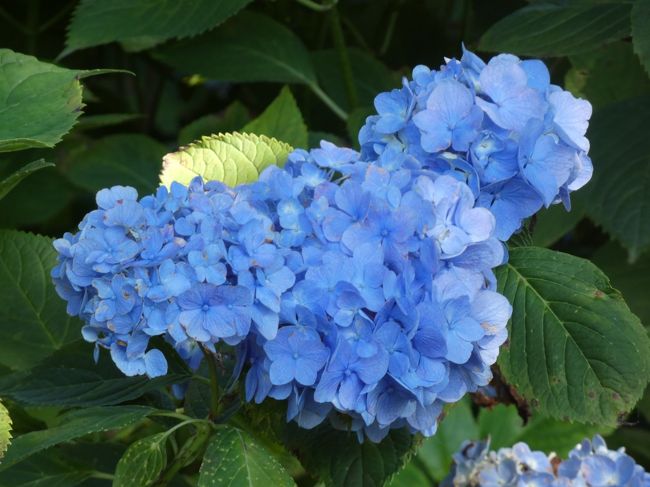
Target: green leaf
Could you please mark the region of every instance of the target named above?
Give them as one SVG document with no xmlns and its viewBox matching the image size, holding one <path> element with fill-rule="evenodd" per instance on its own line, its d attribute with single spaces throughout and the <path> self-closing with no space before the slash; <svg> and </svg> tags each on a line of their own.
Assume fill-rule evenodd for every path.
<svg viewBox="0 0 650 487">
<path fill-rule="evenodd" d="M 166 443 L 167 433 L 160 433 L 140 439 L 129 446 L 122 457 L 118 462 L 113 483 L 113 487 L 129 487 L 134 486 L 143 487 L 147 487 L 153 484 L 157 479 L 167 464 Z"/>
<path fill-rule="evenodd" d="M 612 43 L 595 51 L 570 56 L 572 67 L 565 76 L 565 85 L 574 95 L 588 99 L 593 106 L 597 108 L 604 106 L 610 103 L 642 95 L 650 92 L 650 80 L 633 51 L 630 43 L 621 41 Z M 613 76 L 612 73 L 625 73 L 625 76 Z"/>
<path fill-rule="evenodd" d="M 499 365 L 505 378 L 529 404 L 532 412 L 566 420 L 611 425 L 632 408 L 641 395 L 650 375 L 650 341 L 638 318 L 631 313 L 618 291 L 612 288 L 606 276 L 590 262 L 570 255 L 534 247 L 522 247 L 511 250 L 509 263 L 497 269 L 498 288 L 513 304 L 513 314 L 509 330 L 509 343 L 503 346 L 499 358 Z"/>
<path fill-rule="evenodd" d="M 110 114 L 88 115 L 82 116 L 76 126 L 76 131 L 85 131 L 125 124 L 133 121 L 142 119 L 143 115 L 135 113 L 108 113 Z"/>
<path fill-rule="evenodd" d="M 650 326 L 650 300 L 648 300 L 648 289 L 650 289 L 650 253 L 645 253 L 633 263 L 629 262 L 627 254 L 624 249 L 614 242 L 610 242 L 595 252 L 592 258 L 593 262 L 606 274 L 616 288 L 620 290 L 630 308 L 641 320 L 645 326 Z"/>
<path fill-rule="evenodd" d="M 65 53 L 69 53 L 75 50 L 118 41 L 126 41 L 132 44 L 138 42 L 147 47 L 171 38 L 193 36 L 201 33 L 218 25 L 247 5 L 253 0 L 114 0 L 107 2 L 100 0 L 82 0 L 77 7 L 69 27 Z"/>
<path fill-rule="evenodd" d="M 589 136 L 592 143 L 590 155 L 594 163 L 594 178 L 590 185 L 590 198 L 586 213 L 607 232 L 622 243 L 629 251 L 633 259 L 650 246 L 650 198 L 650 153 L 647 149 L 647 128 L 650 124 L 650 95 L 609 105 L 595 113 L 592 119 Z"/>
<path fill-rule="evenodd" d="M 631 18 L 634 52 L 638 55 L 647 73 L 650 75 L 650 30 L 648 26 L 650 25 L 650 0 L 636 0 L 632 8 Z"/>
<path fill-rule="evenodd" d="M 259 135 L 264 135 L 284 141 L 294 147 L 307 148 L 308 136 L 307 128 L 303 120 L 302 115 L 289 88 L 285 86 L 277 97 L 265 110 L 261 115 L 244 126 L 241 132 L 247 132 Z"/>
<path fill-rule="evenodd" d="M 64 301 L 59 298 L 51 281 L 50 272 L 56 261 L 56 253 L 49 238 L 10 230 L 1 230 L 0 235 L 0 322 L 0 362 L 18 370 L 30 367 L 79 336 L 80 323 L 66 314 Z"/>
<path fill-rule="evenodd" d="M 371 106 L 377 94 L 399 86 L 399 77 L 378 60 L 358 48 L 348 48 L 353 78 L 360 106 Z M 325 92 L 340 106 L 346 110 L 356 107 L 350 107 L 347 99 L 345 83 L 338 54 L 334 48 L 312 52 L 312 58 L 318 79 Z"/>
<path fill-rule="evenodd" d="M 74 487 L 82 483 L 92 475 L 89 466 L 80 467 L 75 465 L 57 451 L 53 449 L 38 453 L 4 471 L 0 472 L 0 487 Z M 96 443 L 92 447 L 97 448 Z"/>
<path fill-rule="evenodd" d="M 626 3 L 565 3 L 561 4 L 537 3 L 520 9 L 491 26 L 481 39 L 479 49 L 494 52 L 511 52 L 517 54 L 533 56 L 564 56 L 594 50 L 606 43 L 626 37 L 630 32 L 630 15 L 631 5 Z"/>
<path fill-rule="evenodd" d="M 11 433 L 12 425 L 12 421 L 8 411 L 0 400 L 0 460 L 3 458 L 6 451 L 10 444 L 12 436 Z"/>
<path fill-rule="evenodd" d="M 163 159 L 163 170 L 160 176 L 161 183 L 168 186 L 174 181 L 187 185 L 195 176 L 202 176 L 205 181 L 215 180 L 223 182 L 231 187 L 256 180 L 262 170 L 271 165 L 283 165 L 292 149 L 288 144 L 269 137 L 250 134 L 231 133 L 204 137 L 200 140 L 182 148 L 177 152 L 167 154 Z"/>
<path fill-rule="evenodd" d="M 103 188 L 118 185 L 126 185 L 135 187 L 142 196 L 154 192 L 158 184 L 158 177 L 160 162 L 166 151 L 166 147 L 155 140 L 144 135 L 136 134 L 119 134 L 105 137 L 92 144 L 85 150 L 79 151 L 72 155 L 67 164 L 66 174 L 71 182 L 89 191 L 94 193 Z"/>
<path fill-rule="evenodd" d="M 425 440 L 417 454 L 417 458 L 425 465 L 429 472 L 437 481 L 441 481 L 448 473 L 452 462 L 452 456 L 459 448 L 463 441 L 479 438 L 480 433 L 471 411 L 469 400 L 465 399 L 450 407 L 445 417 L 439 424 L 438 430 L 434 436 Z"/>
<path fill-rule="evenodd" d="M 152 52 L 156 58 L 180 71 L 187 73 L 197 73 L 212 79 L 235 82 L 272 81 L 286 83 L 301 83 L 312 85 L 316 84 L 316 78 L 309 54 L 302 42 L 292 31 L 272 19 L 261 14 L 250 12 L 243 12 L 226 23 L 220 28 L 198 37 L 162 47 Z"/>
<path fill-rule="evenodd" d="M 508 447 L 517 442 L 525 442 L 534 450 L 541 450 L 549 453 L 554 452 L 562 457 L 566 457 L 570 451 L 585 438 L 589 438 L 598 433 L 605 434 L 613 429 L 597 425 L 593 425 L 574 422 L 561 421 L 539 415 L 532 418 L 523 431 Z"/>
<path fill-rule="evenodd" d="M 60 349 L 28 372 L 20 372 L 0 379 L 0 395 L 6 396 L 24 404 L 40 406 L 92 406 L 113 405 L 136 399 L 144 394 L 186 379 L 188 375 L 172 371 L 164 376 L 153 379 L 144 376 L 126 377 L 107 356 L 102 356 L 96 364 L 93 359 L 93 345 L 82 340 L 78 340 Z"/>
<path fill-rule="evenodd" d="M 241 430 L 225 425 L 219 427 L 211 440 L 205 453 L 199 474 L 198 487 L 229 485 L 233 486 L 246 485 L 251 487 L 286 486 L 294 486 L 295 484 L 292 478 L 274 457 L 254 440 L 252 436 Z"/>
<path fill-rule="evenodd" d="M 315 429 L 306 431 L 296 428 L 289 433 L 293 444 L 291 450 L 297 450 L 299 459 L 310 474 L 315 475 L 327 486 L 345 487 L 358 486 L 384 486 L 407 463 L 417 446 L 417 438 L 404 428 L 393 430 L 379 444 L 368 441 L 360 444 L 355 433 L 339 431 L 328 425 L 322 425 Z"/>
<path fill-rule="evenodd" d="M 6 178 L 0 181 L 0 199 L 4 198 L 9 192 L 25 178 L 34 172 L 47 167 L 53 167 L 54 164 L 47 162 L 42 159 L 34 161 L 24 166 Z"/>
<path fill-rule="evenodd" d="M 82 71 L 65 69 L 7 49 L 0 49 L 0 114 L 3 122 L 0 126 L 0 153 L 36 147 L 52 147 L 61 140 L 62 136 L 69 132 L 82 112 L 82 89 L 79 79 L 84 77 L 111 72 L 115 70 L 100 70 Z"/>
<path fill-rule="evenodd" d="M 490 448 L 494 450 L 504 447 L 510 447 L 518 441 L 518 437 L 522 434 L 523 429 L 523 422 L 518 412 L 516 407 L 499 404 L 491 408 L 481 408 L 478 417 L 478 422 L 480 433 L 477 438 L 468 438 L 469 440 L 490 438 Z"/>
<path fill-rule="evenodd" d="M 590 190 L 590 185 L 580 191 L 576 192 L 571 195 L 571 210 L 567 212 L 562 204 L 556 204 L 548 208 L 544 208 L 536 214 L 535 221 L 532 233 L 532 243 L 537 246 L 544 247 L 548 247 L 555 243 L 559 240 L 575 227 L 585 216 L 586 209 L 585 206 L 589 198 Z"/>
<path fill-rule="evenodd" d="M 238 131 L 250 120 L 250 116 L 246 107 L 240 102 L 236 100 L 227 107 L 222 114 L 218 115 L 211 114 L 198 118 L 180 130 L 178 139 L 179 145 L 186 145 L 205 136 L 214 134 Z"/>
<path fill-rule="evenodd" d="M 141 406 L 109 406 L 83 409 L 70 412 L 63 416 L 59 425 L 48 429 L 24 434 L 14 439 L 3 461 L 0 465 L 0 472 L 36 453 L 61 443 L 66 442 L 93 433 L 120 429 L 134 424 L 143 419 L 155 410 Z"/>
<path fill-rule="evenodd" d="M 427 475 L 419 463 L 411 461 L 399 472 L 394 477 L 389 484 L 390 487 L 407 487 L 420 486 L 435 485 Z"/>
</svg>

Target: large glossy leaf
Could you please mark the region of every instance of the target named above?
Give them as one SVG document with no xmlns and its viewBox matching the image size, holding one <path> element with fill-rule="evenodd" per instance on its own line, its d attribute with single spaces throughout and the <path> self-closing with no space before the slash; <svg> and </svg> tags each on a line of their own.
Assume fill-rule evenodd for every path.
<svg viewBox="0 0 650 487">
<path fill-rule="evenodd" d="M 620 41 L 612 43 L 598 50 L 570 56 L 572 67 L 565 76 L 565 87 L 575 95 L 587 99 L 597 109 L 610 103 L 642 95 L 650 92 L 650 79 L 639 62 L 639 58 L 635 55 L 629 42 Z M 625 76 L 614 76 L 613 73 L 625 73 Z"/>
<path fill-rule="evenodd" d="M 175 181 L 187 185 L 195 176 L 202 176 L 205 181 L 214 180 L 221 181 L 233 187 L 239 184 L 255 181 L 262 170 L 271 165 L 283 165 L 292 149 L 288 144 L 269 137 L 250 134 L 231 133 L 209 136 L 202 139 L 165 156 L 163 160 L 163 170 L 160 176 L 161 182 L 168 186 Z"/>
<path fill-rule="evenodd" d="M 650 74 L 650 0 L 636 0 L 633 6 L 631 20 L 634 50 L 639 57 L 648 74 Z"/>
<path fill-rule="evenodd" d="M 347 487 L 384 486 L 404 466 L 416 449 L 418 444 L 417 438 L 405 429 L 392 430 L 380 443 L 366 441 L 360 444 L 355 433 L 336 430 L 327 423 L 312 430 L 300 430 L 296 427 L 294 432 L 290 432 L 292 442 L 296 443 L 292 448 L 298 450 L 298 456 L 302 464 L 312 475 L 316 475 L 326 486 Z"/>
<path fill-rule="evenodd" d="M 64 347 L 49 357 L 44 362 L 27 372 L 20 372 L 0 378 L 0 395 L 11 398 L 26 405 L 49 406 L 93 406 L 114 405 L 135 399 L 148 392 L 179 382 L 189 377 L 181 371 L 173 371 L 159 378 L 150 379 L 145 376 L 126 377 L 115 366 L 108 356 L 102 355 L 98 363 L 93 361 L 93 345 L 80 340 Z"/>
<path fill-rule="evenodd" d="M 303 148 L 307 147 L 308 132 L 301 113 L 289 88 L 285 86 L 281 91 L 277 98 L 268 106 L 262 114 L 247 124 L 242 128 L 242 132 L 248 132 L 260 135 L 264 135 L 281 140 L 295 147 Z"/>
<path fill-rule="evenodd" d="M 199 34 L 221 23 L 253 0 L 113 0 L 109 2 L 101 0 L 82 0 L 77 7 L 68 30 L 66 53 L 79 49 L 119 41 L 127 41 L 147 46 L 175 37 L 185 37 Z"/>
<path fill-rule="evenodd" d="M 288 473 L 269 451 L 264 448 L 248 433 L 239 429 L 224 425 L 219 427 L 210 442 L 204 456 L 199 475 L 198 486 L 203 487 L 222 485 L 259 487 L 278 486 L 276 487 L 295 486 L 294 481 Z"/>
<path fill-rule="evenodd" d="M 153 192 L 158 185 L 158 176 L 161 160 L 166 151 L 166 147 L 150 137 L 138 134 L 119 134 L 105 137 L 92 144 L 85 150 L 76 152 L 67 163 L 66 174 L 71 182 L 92 192 L 115 185 L 134 186 L 142 196 Z"/>
<path fill-rule="evenodd" d="M 628 36 L 630 32 L 630 15 L 631 5 L 627 3 L 615 3 L 567 2 L 561 4 L 537 3 L 522 8 L 494 24 L 481 38 L 479 49 L 496 52 L 511 52 L 517 54 L 536 56 L 561 56 L 594 50 L 607 43 Z"/>
<path fill-rule="evenodd" d="M 0 199 L 4 198 L 7 194 L 25 178 L 34 172 L 47 167 L 53 167 L 54 164 L 47 162 L 42 159 L 27 164 L 2 180 L 0 180 Z"/>
<path fill-rule="evenodd" d="M 650 165 L 650 151 L 648 151 L 648 126 L 650 126 L 650 95 L 609 105 L 595 113 L 588 136 L 592 142 L 591 155 L 595 166 L 594 179 L 590 184 L 591 197 L 587 209 L 587 214 L 606 231 L 623 244 L 634 258 L 650 246 Z"/>
<path fill-rule="evenodd" d="M 504 377 L 528 403 L 533 412 L 567 420 L 612 425 L 633 407 L 641 396 L 650 376 L 650 341 L 638 318 L 631 313 L 618 291 L 612 288 L 606 276 L 589 261 L 558 252 L 534 247 L 521 247 L 511 250 L 509 263 L 499 268 L 497 274 L 499 289 L 513 304 L 513 314 L 509 328 L 509 343 L 503 346 L 499 358 L 499 365 Z"/>
<path fill-rule="evenodd" d="M 120 429 L 131 425 L 143 419 L 155 410 L 141 406 L 111 406 L 109 407 L 100 407 L 77 410 L 64 415 L 59 425 L 48 429 L 24 434 L 14 439 L 3 461 L 0 465 L 0 471 L 4 470 L 36 453 L 58 444 L 65 442 L 93 433 Z"/>
<path fill-rule="evenodd" d="M 50 272 L 56 261 L 56 254 L 49 238 L 11 230 L 1 230 L 0 235 L 0 313 L 0 362 L 16 369 L 28 368 L 79 336 L 80 324 L 66 314 L 64 301 L 59 298 L 51 281 Z"/>
<path fill-rule="evenodd" d="M 36 147 L 53 147 L 72 127 L 82 112 L 82 89 L 79 79 L 83 77 L 110 71 L 88 71 L 70 70 L 40 61 L 33 57 L 14 52 L 8 49 L 0 49 L 0 133 L 0 152 L 12 151 Z"/>
<path fill-rule="evenodd" d="M 143 438 L 135 442 L 129 446 L 120 460 L 117 465 L 113 487 L 128 487 L 132 486 L 147 487 L 153 484 L 167 464 L 166 445 L 166 439 L 168 435 L 165 433 L 160 433 Z"/>
<path fill-rule="evenodd" d="M 261 14 L 249 12 L 244 12 L 227 22 L 220 28 L 195 38 L 162 47 L 154 52 L 154 56 L 178 70 L 187 73 L 197 73 L 209 78 L 226 81 L 239 82 L 268 81 L 315 84 L 316 78 L 309 54 L 299 38 L 283 25 Z"/>
</svg>

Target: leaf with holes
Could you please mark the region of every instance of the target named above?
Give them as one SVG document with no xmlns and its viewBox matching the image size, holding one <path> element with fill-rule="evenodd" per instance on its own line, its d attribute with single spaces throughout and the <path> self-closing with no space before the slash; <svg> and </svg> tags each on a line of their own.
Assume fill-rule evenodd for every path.
<svg viewBox="0 0 650 487">
<path fill-rule="evenodd" d="M 137 43 L 149 47 L 170 38 L 185 37 L 199 34 L 218 25 L 247 5 L 253 0 L 114 0 L 107 2 L 100 0 L 82 0 L 76 8 L 68 33 L 65 54 L 80 49 L 118 41 Z"/>
<path fill-rule="evenodd" d="M 615 425 L 618 419 L 631 410 L 641 396 L 650 376 L 650 340 L 638 319 L 628 308 L 619 292 L 612 288 L 606 276 L 589 261 L 559 252 L 533 247 L 522 247 L 511 250 L 509 263 L 497 269 L 498 288 L 514 306 L 509 331 L 509 343 L 502 348 L 498 362 L 503 376 L 529 404 L 533 412 L 562 419 L 606 425 Z"/>
<path fill-rule="evenodd" d="M 538 3 L 520 9 L 492 25 L 481 39 L 479 49 L 494 52 L 511 52 L 517 54 L 536 56 L 561 56 L 594 50 L 605 44 L 628 36 L 630 32 L 630 15 L 631 5 L 624 3 L 589 3 L 570 2 L 562 4 Z"/>
<path fill-rule="evenodd" d="M 295 486 L 294 482 L 288 473 L 269 451 L 265 450 L 250 434 L 238 429 L 225 425 L 219 427 L 210 442 L 204 456 L 199 475 L 198 486 L 203 487 L 222 485 L 246 485 L 252 487 L 273 487 Z"/>
<path fill-rule="evenodd" d="M 282 166 L 293 149 L 288 144 L 269 137 L 250 134 L 230 133 L 204 137 L 200 140 L 180 149 L 176 152 L 168 154 L 163 158 L 163 170 L 160 176 L 161 183 L 169 187 L 174 181 L 187 185 L 195 176 L 200 176 L 207 181 L 214 180 L 223 182 L 231 187 L 256 180 L 261 172 L 267 167 L 273 165 Z"/>
<path fill-rule="evenodd" d="M 140 439 L 129 446 L 117 464 L 115 472 L 115 478 L 113 482 L 113 487 L 128 487 L 132 486 L 147 487 L 153 484 L 157 479 L 167 464 L 166 443 L 167 433 L 160 433 Z"/>
<path fill-rule="evenodd" d="M 316 76 L 307 50 L 300 39 L 293 32 L 274 20 L 259 13 L 243 12 L 218 29 L 198 37 L 159 48 L 152 53 L 156 58 L 180 71 L 187 73 L 197 73 L 212 79 L 235 82 L 271 81 L 287 83 L 301 83 L 312 85 L 316 84 Z"/>
<path fill-rule="evenodd" d="M 308 132 L 301 113 L 289 88 L 285 86 L 275 100 L 266 108 L 262 114 L 243 127 L 242 132 L 246 132 L 273 137 L 286 142 L 294 147 L 307 148 Z"/>
<path fill-rule="evenodd" d="M 56 262 L 56 253 L 49 238 L 11 230 L 1 230 L 0 235 L 0 313 L 0 362 L 18 370 L 28 368 L 79 336 L 81 326 L 79 322 L 66 314 L 64 302 L 58 297 L 50 278 L 50 271 Z"/>
<path fill-rule="evenodd" d="M 142 406 L 111 406 L 82 409 L 67 413 L 62 417 L 59 425 L 43 430 L 30 432 L 17 437 L 13 441 L 3 461 L 0 465 L 0 472 L 36 453 L 61 443 L 66 442 L 93 433 L 120 429 L 134 424 L 143 419 L 154 411 L 154 409 Z"/>
<path fill-rule="evenodd" d="M 595 113 L 591 123 L 589 134 L 592 144 L 590 153 L 595 167 L 594 178 L 590 185 L 590 193 L 591 197 L 587 206 L 587 214 L 606 231 L 625 246 L 633 259 L 650 246 L 650 152 L 647 148 L 647 129 L 650 124 L 650 95 L 609 105 Z"/>
</svg>

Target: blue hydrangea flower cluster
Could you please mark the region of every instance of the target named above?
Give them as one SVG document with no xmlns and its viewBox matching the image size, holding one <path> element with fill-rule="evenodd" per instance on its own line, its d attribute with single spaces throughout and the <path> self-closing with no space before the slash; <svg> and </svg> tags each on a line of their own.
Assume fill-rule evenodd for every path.
<svg viewBox="0 0 650 487">
<path fill-rule="evenodd" d="M 454 456 L 454 463 L 451 473 L 442 483 L 442 487 L 469 486 L 495 487 L 543 486 L 558 487 L 650 487 L 650 475 L 627 454 L 623 448 L 609 451 L 602 437 L 597 435 L 591 440 L 585 439 L 572 450 L 566 460 L 562 460 L 554 454 L 548 455 L 539 451 L 533 451 L 524 443 L 519 443 L 510 448 L 503 448 L 497 451 L 489 451 L 489 442 L 465 442 Z"/>
<path fill-rule="evenodd" d="M 311 428 L 329 416 L 334 423 L 379 441 L 392 427 L 408 426 L 413 430 L 433 435 L 442 406 L 489 382 L 499 346 L 504 342 L 511 306 L 495 289 L 494 268 L 505 260 L 504 246 L 494 235 L 495 219 L 487 209 L 475 207 L 473 194 L 466 184 L 450 176 L 406 169 L 391 170 L 359 160 L 359 153 L 323 142 L 320 149 L 294 152 L 283 169 L 273 166 L 264 171 L 257 182 L 231 189 L 222 184 L 195 179 L 187 189 L 179 183 L 138 200 L 133 188 L 114 187 L 97 193 L 98 209 L 86 215 L 77 233 L 55 241 L 60 263 L 52 272 L 59 294 L 68 301 L 68 311 L 85 319 L 84 338 L 110 350 L 112 358 L 124 373 L 157 376 L 167 371 L 163 354 L 149 347 L 150 336 L 161 335 L 195 366 L 200 359 L 201 347 L 211 351 L 219 341 L 239 346 L 250 366 L 245 379 L 247 400 L 288 399 L 288 418 Z"/>
<path fill-rule="evenodd" d="M 550 83 L 549 71 L 541 60 L 522 60 L 510 54 L 501 54 L 489 60 L 487 64 L 474 54 L 464 49 L 461 60 L 451 59 L 437 71 L 418 65 L 413 71 L 411 80 L 405 80 L 402 88 L 378 95 L 375 100 L 376 115 L 369 117 L 359 135 L 363 160 L 378 161 L 384 167 L 401 167 L 430 170 L 466 181 L 481 207 L 490 209 L 496 218 L 498 238 L 504 241 L 521 228 L 522 222 L 542 208 L 561 201 L 570 210 L 570 193 L 584 186 L 591 178 L 593 167 L 588 155 L 589 143 L 585 135 L 592 109 L 589 103 Z"/>
</svg>

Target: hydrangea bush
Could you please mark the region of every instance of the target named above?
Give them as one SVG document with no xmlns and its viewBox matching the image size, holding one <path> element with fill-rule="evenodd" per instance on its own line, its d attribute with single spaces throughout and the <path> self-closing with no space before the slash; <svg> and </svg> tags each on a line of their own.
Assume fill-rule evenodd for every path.
<svg viewBox="0 0 650 487">
<path fill-rule="evenodd" d="M 645 487 L 650 485 L 650 475 L 627 454 L 624 448 L 610 450 L 601 436 L 597 435 L 592 440 L 586 439 L 574 447 L 564 461 L 553 453 L 549 455 L 540 451 L 533 451 L 524 443 L 517 443 L 511 448 L 502 448 L 497 451 L 489 451 L 489 441 L 475 442 L 465 442 L 454 456 L 454 464 L 449 475 L 441 485 L 448 487 L 467 486 L 494 487 L 499 486 L 521 486 L 596 487 L 606 486 L 629 487 Z"/>
<path fill-rule="evenodd" d="M 643 447 L 650 416 L 642 396 L 650 378 L 650 339 L 641 322 L 647 318 L 644 277 L 631 271 L 645 266 L 650 237 L 644 217 L 647 109 L 644 37 L 635 19 L 647 17 L 647 2 L 535 3 L 504 18 L 475 43 L 476 30 L 505 9 L 496 2 L 395 2 L 296 0 L 272 7 L 247 0 L 180 0 L 172 7 L 139 0 L 110 4 L 80 0 L 62 8 L 36 1 L 0 8 L 9 25 L 0 35 L 55 63 L 0 48 L 0 228 L 0 260 L 0 486 L 61 485 L 165 486 L 172 485 L 399 487 L 430 484 L 471 485 L 649 486 Z M 461 52 L 435 69 L 409 63 L 434 59 L 442 50 Z M 90 83 L 89 114 L 82 117 L 82 79 L 115 74 Z M 479 52 L 515 52 L 483 58 L 461 45 L 460 31 Z M 594 437 L 573 448 L 566 460 L 534 449 L 564 453 L 581 437 Z M 624 290 L 632 310 L 596 264 L 601 265 Z M 97 65 L 130 68 L 136 78 L 118 70 L 70 68 Z M 287 83 L 269 105 L 269 81 Z M 607 237 L 616 238 L 629 252 L 627 262 Z M 626 450 L 609 451 L 599 433 Z M 56 35 L 66 36 L 64 52 L 56 52 Z M 449 40 L 448 45 L 429 44 L 431 35 Z M 13 169 L 20 155 L 35 162 Z"/>
</svg>

